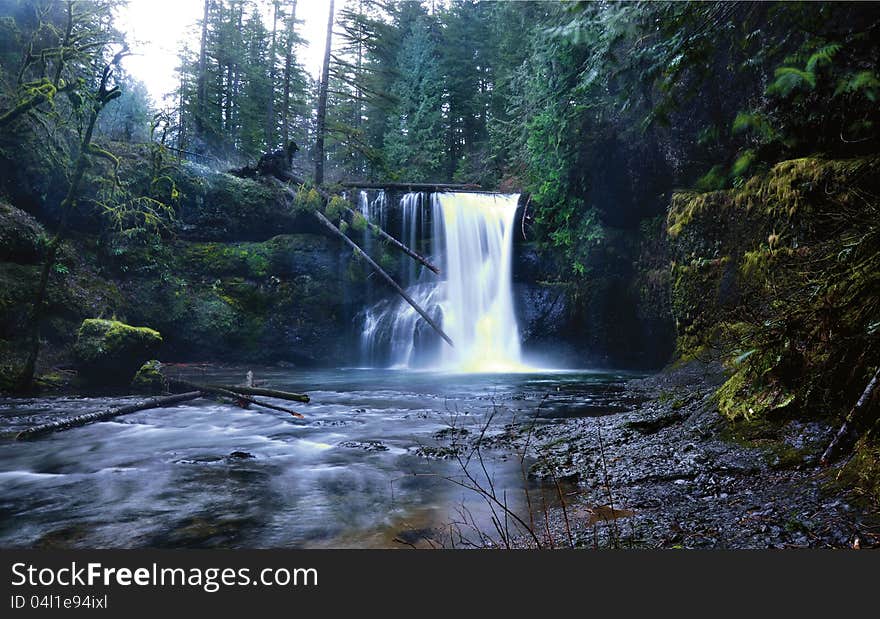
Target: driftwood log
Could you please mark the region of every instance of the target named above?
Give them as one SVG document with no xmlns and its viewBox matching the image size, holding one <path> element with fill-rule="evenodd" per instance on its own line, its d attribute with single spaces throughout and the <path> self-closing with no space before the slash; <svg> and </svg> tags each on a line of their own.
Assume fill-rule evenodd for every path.
<svg viewBox="0 0 880 619">
<path fill-rule="evenodd" d="M 415 301 L 402 287 L 355 243 L 346 235 L 337 228 L 324 214 L 319 211 L 315 211 L 315 215 L 321 223 L 342 240 L 352 249 L 357 256 L 361 258 L 393 288 L 449 345 L 454 347 L 454 343 L 451 339 L 436 322 Z"/>
<path fill-rule="evenodd" d="M 122 415 L 152 409 L 172 406 L 204 396 L 200 390 L 172 395 L 147 399 L 128 405 L 76 416 L 68 419 L 36 426 L 23 430 L 15 436 L 16 440 L 25 440 L 42 435 L 111 419 Z"/>
<path fill-rule="evenodd" d="M 248 386 L 214 385 L 207 385 L 210 387 L 218 387 L 241 394 L 255 396 L 263 396 L 292 401 L 307 403 L 311 400 L 308 395 L 258 387 Z"/>
</svg>

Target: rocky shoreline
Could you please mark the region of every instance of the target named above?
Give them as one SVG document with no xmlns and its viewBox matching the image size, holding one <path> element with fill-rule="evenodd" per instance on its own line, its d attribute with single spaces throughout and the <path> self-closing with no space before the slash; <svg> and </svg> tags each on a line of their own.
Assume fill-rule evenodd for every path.
<svg viewBox="0 0 880 619">
<path fill-rule="evenodd" d="M 626 381 L 623 399 L 630 404 L 627 411 L 597 416 L 508 425 L 503 432 L 482 438 L 483 452 L 502 450 L 521 454 L 528 444 L 529 478 L 540 487 L 549 506 L 535 515 L 543 546 L 566 547 L 569 543 L 568 529 L 578 548 L 865 548 L 880 544 L 880 517 L 862 506 L 845 484 L 834 484 L 838 468 L 821 469 L 818 458 L 835 429 L 830 422 L 790 419 L 740 425 L 728 423 L 718 413 L 712 396 L 725 377 L 719 363 L 694 361 L 648 377 Z M 534 546 L 532 539 L 519 538 L 517 545 Z"/>
</svg>

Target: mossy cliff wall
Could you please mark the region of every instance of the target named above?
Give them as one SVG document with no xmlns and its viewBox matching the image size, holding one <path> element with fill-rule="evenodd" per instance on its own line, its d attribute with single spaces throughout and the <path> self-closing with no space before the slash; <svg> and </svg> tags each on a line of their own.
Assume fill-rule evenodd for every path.
<svg viewBox="0 0 880 619">
<path fill-rule="evenodd" d="M 771 298 L 764 278 L 772 260 L 777 260 L 774 268 L 784 276 L 783 256 L 792 257 L 809 252 L 809 244 L 815 242 L 827 217 L 835 202 L 855 199 L 855 193 L 867 189 L 869 196 L 880 175 L 880 159 L 830 160 L 805 158 L 778 163 L 765 174 L 754 177 L 736 189 L 703 193 L 679 192 L 673 195 L 666 222 L 671 252 L 671 308 L 677 331 L 677 356 L 686 358 L 698 355 L 723 340 L 725 331 L 736 330 L 736 324 L 754 318 L 752 310 Z"/>
<path fill-rule="evenodd" d="M 719 410 L 731 419 L 765 417 L 784 409 L 806 414 L 845 415 L 864 388 L 880 360 L 878 305 L 880 282 L 880 157 L 845 160 L 801 159 L 783 162 L 738 188 L 727 191 L 675 194 L 666 219 L 672 248 L 671 303 L 677 330 L 677 353 L 682 360 L 718 352 L 727 363 L 732 375 L 717 395 Z"/>
<path fill-rule="evenodd" d="M 657 369 L 670 362 L 675 336 L 669 306 L 669 258 L 662 218 L 645 219 L 637 229 L 607 228 L 605 241 L 590 254 L 589 273 L 575 280 L 562 268 L 561 259 L 551 248 L 542 249 L 535 243 L 522 241 L 518 234 L 514 249 L 514 283 L 515 305 L 525 350 L 539 355 L 549 363 L 580 367 Z"/>
<path fill-rule="evenodd" d="M 113 317 L 132 324 L 149 326 L 161 332 L 164 341 L 159 357 L 171 361 L 223 360 L 234 362 L 271 363 L 285 361 L 300 365 L 333 365 L 349 361 L 351 318 L 362 302 L 362 286 L 350 279 L 352 255 L 336 241 L 323 235 L 307 213 L 296 207 L 282 189 L 184 163 L 174 169 L 172 178 L 177 192 L 174 221 L 159 236 L 98 233 L 93 218 L 75 217 L 49 283 L 49 303 L 41 334 L 44 342 L 41 369 L 69 362 L 77 329 L 84 318 Z M 52 233 L 53 212 L 50 206 L 39 208 L 39 195 L 25 202 L 39 217 L 0 201 L 0 369 L 7 377 L 20 362 L 28 319 L 46 244 Z M 123 155 L 123 171 L 135 186 L 149 182 L 141 155 L 135 152 Z"/>
</svg>

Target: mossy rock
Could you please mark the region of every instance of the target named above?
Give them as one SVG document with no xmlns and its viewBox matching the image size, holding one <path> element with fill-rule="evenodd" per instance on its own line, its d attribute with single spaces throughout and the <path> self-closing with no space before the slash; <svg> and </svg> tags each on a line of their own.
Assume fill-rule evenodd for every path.
<svg viewBox="0 0 880 619">
<path fill-rule="evenodd" d="M 137 393 L 152 394 L 162 394 L 166 389 L 166 380 L 161 370 L 163 365 L 157 360 L 153 359 L 144 363 L 137 372 L 131 384 L 132 390 Z"/>
<path fill-rule="evenodd" d="M 300 213 L 296 205 L 291 205 L 284 189 L 248 179 L 244 179 L 228 174 L 214 172 L 192 164 L 185 164 L 175 171 L 174 179 L 180 192 L 180 206 L 177 213 L 180 236 L 193 240 L 212 241 L 259 241 L 278 234 L 295 230 L 299 227 L 297 218 Z"/>
<path fill-rule="evenodd" d="M 719 411 L 728 418 L 732 420 L 741 419 L 749 420 L 766 415 L 775 411 L 779 411 L 795 403 L 796 395 L 778 383 L 764 384 L 754 376 L 749 367 L 741 367 L 718 389 L 715 395 Z"/>
<path fill-rule="evenodd" d="M 115 320 L 95 319 L 85 319 L 79 330 L 73 351 L 80 377 L 87 383 L 117 386 L 128 385 L 139 368 L 152 357 L 162 344 L 162 338 L 158 331 L 144 327 L 134 327 Z"/>
<path fill-rule="evenodd" d="M 45 246 L 45 230 L 35 219 L 23 211 L 4 203 L 0 202 L 0 261 L 9 261 L 24 264 L 31 264 L 40 260 Z"/>
</svg>

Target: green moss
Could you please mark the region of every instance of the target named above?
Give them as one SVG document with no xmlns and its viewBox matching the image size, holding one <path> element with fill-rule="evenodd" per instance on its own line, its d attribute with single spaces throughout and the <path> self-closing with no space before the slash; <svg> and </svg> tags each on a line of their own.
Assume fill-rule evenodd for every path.
<svg viewBox="0 0 880 619">
<path fill-rule="evenodd" d="M 744 214 L 756 210 L 781 222 L 787 222 L 805 210 L 813 210 L 826 201 L 813 197 L 817 191 L 834 193 L 836 201 L 849 201 L 858 200 L 858 192 L 850 189 L 852 178 L 880 175 L 880 157 L 875 156 L 845 160 L 827 160 L 816 158 L 803 158 L 781 162 L 775 165 L 765 174 L 755 175 L 738 188 L 724 191 L 717 190 L 717 178 L 710 173 L 698 187 L 699 191 L 681 191 L 673 194 L 667 216 L 667 231 L 670 237 L 675 239 L 702 214 L 709 213 L 718 218 L 723 211 L 735 210 Z"/>
<path fill-rule="evenodd" d="M 159 332 L 149 328 L 131 326 L 115 320 L 95 319 L 86 319 L 79 329 L 73 351 L 76 359 L 79 373 L 88 382 L 99 384 L 128 384 L 138 369 L 162 345 L 162 338 Z"/>
<path fill-rule="evenodd" d="M 166 391 L 166 381 L 162 371 L 162 364 L 157 360 L 149 360 L 142 365 L 135 375 L 130 387 L 137 393 L 154 394 L 160 394 Z"/>
<path fill-rule="evenodd" d="M 368 223 L 365 217 L 360 213 L 356 213 L 352 219 L 352 228 L 358 232 L 362 232 L 367 229 Z"/>
<path fill-rule="evenodd" d="M 321 209 L 322 201 L 320 194 L 313 188 L 302 186 L 298 191 L 293 201 L 293 205 L 296 210 L 300 212 L 314 212 Z"/>
<path fill-rule="evenodd" d="M 265 315 L 272 302 L 272 296 L 260 286 L 246 281 L 240 278 L 229 278 L 219 282 L 214 288 L 220 298 L 231 306 L 244 313 L 251 315 Z"/>
<path fill-rule="evenodd" d="M 333 196 L 326 205 L 325 214 L 331 221 L 337 221 L 342 219 L 348 207 L 348 204 L 346 200 L 339 196 Z"/>
<path fill-rule="evenodd" d="M 272 249 L 261 243 L 239 243 L 235 244 L 213 243 L 192 243 L 184 247 L 184 259 L 181 265 L 191 272 L 204 273 L 215 275 L 230 274 L 238 274 L 255 278 L 263 278 L 268 276 Z"/>
<path fill-rule="evenodd" d="M 859 501 L 876 510 L 880 509 L 880 442 L 875 434 L 870 433 L 857 442 L 852 455 L 827 483 L 833 488 L 854 492 Z"/>
<path fill-rule="evenodd" d="M 724 317 L 720 310 L 723 304 L 720 293 L 723 274 L 731 258 L 725 257 L 709 260 L 697 259 L 688 264 L 672 263 L 671 308 L 677 331 L 677 341 L 678 357 L 686 359 L 695 358 L 707 346 L 712 344 L 714 339 L 713 327 Z"/>
<path fill-rule="evenodd" d="M 717 210 L 724 207 L 729 200 L 728 192 L 714 191 L 709 193 L 686 192 L 676 192 L 672 197 L 667 217 L 667 233 L 673 239 L 677 238 L 685 228 L 693 222 L 696 217 L 711 208 Z"/>
<path fill-rule="evenodd" d="M 24 264 L 31 264 L 39 261 L 45 248 L 47 238 L 45 230 L 35 219 L 23 211 L 0 201 L 0 261 L 11 261 Z"/>
<path fill-rule="evenodd" d="M 777 382 L 768 382 L 755 375 L 754 367 L 748 366 L 743 366 L 736 371 L 716 392 L 715 396 L 720 412 L 730 419 L 741 419 L 750 420 L 786 408 L 795 401 L 796 395 Z"/>
</svg>

